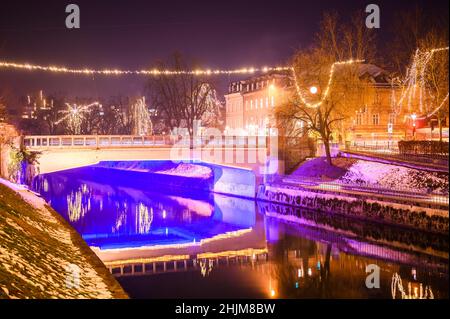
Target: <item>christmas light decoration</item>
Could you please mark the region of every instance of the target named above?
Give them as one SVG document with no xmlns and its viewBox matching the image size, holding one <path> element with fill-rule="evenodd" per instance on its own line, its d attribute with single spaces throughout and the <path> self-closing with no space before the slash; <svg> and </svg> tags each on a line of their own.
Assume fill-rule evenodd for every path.
<svg viewBox="0 0 450 319">
<path fill-rule="evenodd" d="M 336 66 L 345 65 L 349 65 L 357 63 L 361 63 L 365 60 L 355 60 L 351 59 L 346 61 L 341 61 L 335 62 L 331 65 L 329 73 L 328 82 L 323 94 L 318 102 L 312 103 L 308 102 L 302 91 L 304 91 L 300 87 L 295 70 L 292 66 L 291 70 L 293 74 L 296 91 L 303 104 L 304 104 L 308 107 L 312 108 L 316 108 L 320 106 L 328 96 L 330 92 L 330 89 L 332 84 Z M 311 93 L 316 94 L 312 92 L 312 90 Z"/>
<path fill-rule="evenodd" d="M 228 70 L 226 69 L 218 69 L 214 70 L 210 69 L 180 70 L 158 69 L 144 70 L 146 69 L 138 70 L 104 69 L 74 68 L 55 66 L 45 66 L 26 63 L 17 63 L 5 61 L 0 61 L 0 68 L 9 69 L 17 69 L 31 71 L 40 71 L 56 73 L 65 73 L 85 75 L 103 75 L 107 76 L 112 75 L 145 75 L 149 76 L 164 75 L 222 75 L 245 74 L 252 74 L 258 72 L 266 73 L 272 71 L 277 71 L 290 70 L 290 67 L 279 67 L 245 68 Z"/>
<path fill-rule="evenodd" d="M 418 97 L 418 107 L 417 111 L 421 113 L 425 112 L 426 114 L 419 117 L 417 115 L 416 119 L 423 119 L 428 118 L 436 113 L 444 105 L 448 98 L 448 93 L 437 107 L 430 111 L 431 107 L 426 102 L 426 97 L 433 97 L 430 88 L 425 84 L 426 80 L 428 65 L 434 55 L 439 52 L 448 51 L 449 47 L 444 47 L 440 48 L 437 48 L 426 51 L 416 50 L 411 65 L 407 70 L 405 78 L 403 79 L 396 78 L 391 80 L 392 93 L 391 102 L 394 114 L 397 115 L 401 113 L 405 103 L 408 112 L 413 112 L 413 103 Z M 395 88 L 401 87 L 400 97 L 398 99 L 395 94 Z"/>
<path fill-rule="evenodd" d="M 92 106 L 100 106 L 99 102 L 95 102 L 87 105 L 81 105 L 65 103 L 67 107 L 67 109 L 59 112 L 65 115 L 60 119 L 54 123 L 56 125 L 64 121 L 67 122 L 68 126 L 76 135 L 81 133 L 81 126 L 82 122 L 85 117 L 91 110 Z"/>
<path fill-rule="evenodd" d="M 133 116 L 133 135 L 151 135 L 153 131 L 153 127 L 151 118 L 150 113 L 145 101 L 145 96 L 136 101 L 132 106 Z"/>
<path fill-rule="evenodd" d="M 397 293 L 397 289 L 402 299 L 434 299 L 434 295 L 430 286 L 423 287 L 422 283 L 419 284 L 419 287 L 414 287 L 413 289 L 411 282 L 408 283 L 408 292 L 406 292 L 403 286 L 402 279 L 398 273 L 394 273 L 392 278 L 391 285 L 391 290 L 392 298 L 396 300 Z"/>
</svg>

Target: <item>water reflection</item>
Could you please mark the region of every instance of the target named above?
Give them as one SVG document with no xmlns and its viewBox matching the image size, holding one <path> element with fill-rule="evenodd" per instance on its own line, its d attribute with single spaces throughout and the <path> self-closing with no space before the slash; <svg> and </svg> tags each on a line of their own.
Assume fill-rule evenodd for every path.
<svg viewBox="0 0 450 319">
<path fill-rule="evenodd" d="M 332 215 L 279 205 L 205 193 L 179 190 L 170 194 L 162 194 L 150 184 L 130 186 L 130 181 L 122 183 L 127 177 L 127 172 L 119 179 L 107 182 L 95 174 L 95 169 L 87 167 L 63 172 L 42 175 L 35 179 L 34 186 L 52 206 L 74 226 L 132 297 L 145 298 L 183 297 L 188 298 L 207 297 L 305 298 L 448 298 L 448 238 L 436 235 L 416 233 L 407 230 L 370 224 Z M 368 289 L 365 284 L 366 266 L 374 263 L 380 267 L 380 289 Z"/>
</svg>

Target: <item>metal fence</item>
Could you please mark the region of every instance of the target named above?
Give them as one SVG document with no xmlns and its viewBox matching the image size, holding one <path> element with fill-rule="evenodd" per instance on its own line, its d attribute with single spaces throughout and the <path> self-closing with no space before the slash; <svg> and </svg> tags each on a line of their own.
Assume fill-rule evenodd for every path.
<svg viewBox="0 0 450 319">
<path fill-rule="evenodd" d="M 406 187 L 392 186 L 388 187 L 380 185 L 370 184 L 372 185 L 362 184 L 348 183 L 339 180 L 325 181 L 317 179 L 303 178 L 298 178 L 287 176 L 281 176 L 274 182 L 278 182 L 307 187 L 310 188 L 333 192 L 334 191 L 338 192 L 343 190 L 353 192 L 359 192 L 372 193 L 382 195 L 400 197 L 407 197 L 428 200 L 433 203 L 449 205 L 449 195 L 440 193 L 433 191 L 422 191 L 418 189 Z"/>
<path fill-rule="evenodd" d="M 440 154 L 427 154 L 401 153 L 398 148 L 397 144 L 392 145 L 371 145 L 354 144 L 345 146 L 345 151 L 353 152 L 362 153 L 384 157 L 391 159 L 395 159 L 427 163 L 430 163 L 430 160 L 437 161 L 443 164 L 448 161 L 448 155 Z"/>
</svg>

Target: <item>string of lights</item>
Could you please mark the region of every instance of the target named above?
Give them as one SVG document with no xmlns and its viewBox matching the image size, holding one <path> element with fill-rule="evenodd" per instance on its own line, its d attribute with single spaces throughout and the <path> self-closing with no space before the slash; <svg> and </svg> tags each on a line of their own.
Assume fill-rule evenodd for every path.
<svg viewBox="0 0 450 319">
<path fill-rule="evenodd" d="M 25 63 L 17 63 L 5 61 L 0 61 L 0 68 L 7 69 L 14 69 L 30 71 L 39 71 L 55 73 L 62 73 L 86 75 L 99 75 L 108 76 L 131 75 L 156 76 L 159 75 L 193 75 L 197 76 L 206 75 L 224 75 L 253 74 L 259 72 L 266 73 L 272 71 L 291 71 L 293 74 L 295 87 L 297 94 L 302 102 L 308 107 L 315 108 L 319 107 L 329 95 L 335 72 L 336 66 L 347 65 L 364 62 L 364 60 L 355 60 L 351 59 L 346 61 L 339 61 L 332 64 L 330 68 L 327 86 L 323 92 L 319 101 L 315 102 L 309 102 L 300 86 L 296 72 L 294 67 L 272 67 L 231 69 L 206 69 L 184 70 L 156 69 L 147 70 L 143 69 L 139 70 L 105 69 L 77 68 L 71 68 L 63 66 L 47 66 Z M 412 65 L 408 70 L 405 79 L 396 83 L 402 87 L 402 91 L 399 99 L 396 99 L 395 93 L 393 97 L 397 102 L 394 102 L 394 113 L 399 114 L 404 100 L 407 98 L 408 110 L 410 110 L 412 101 L 416 95 L 417 86 L 419 86 L 419 108 L 422 113 L 423 109 L 423 101 L 426 94 L 423 90 L 425 86 L 424 81 L 426 66 L 431 59 L 434 53 L 444 51 L 450 49 L 447 47 L 442 47 L 423 52 L 417 49 Z M 448 99 L 448 95 L 441 104 L 426 117 L 433 115 L 444 103 Z"/>
<path fill-rule="evenodd" d="M 90 112 L 92 107 L 102 105 L 98 102 L 94 102 L 86 105 L 82 105 L 72 104 L 66 103 L 67 109 L 59 112 L 64 115 L 60 119 L 55 122 L 56 125 L 62 122 L 66 122 L 69 128 L 74 131 L 75 134 L 80 134 L 81 130 L 81 124 L 86 115 L 86 114 Z"/>
<path fill-rule="evenodd" d="M 413 101 L 415 101 L 417 94 L 419 103 L 417 110 L 421 112 L 428 111 L 428 115 L 420 117 L 421 120 L 429 117 L 436 113 L 445 103 L 448 98 L 448 94 L 439 105 L 434 110 L 430 111 L 426 104 L 426 97 L 430 95 L 429 89 L 426 84 L 427 68 L 430 61 L 435 53 L 449 50 L 449 47 L 443 47 L 439 48 L 435 48 L 427 51 L 416 50 L 411 65 L 407 70 L 404 80 L 396 79 L 390 83 L 394 93 L 394 87 L 401 87 L 402 89 L 398 100 L 393 92 L 393 112 L 398 115 L 402 112 L 403 105 L 406 104 L 408 112 L 411 112 L 413 107 Z"/>
<path fill-rule="evenodd" d="M 355 60 L 351 59 L 346 61 L 341 61 L 335 62 L 331 65 L 329 73 L 328 82 L 323 94 L 322 95 L 320 100 L 316 102 L 312 103 L 308 102 L 303 93 L 298 82 L 297 76 L 294 68 L 292 66 L 291 71 L 293 72 L 294 82 L 297 94 L 301 100 L 306 106 L 311 108 L 315 108 L 319 107 L 328 96 L 330 92 L 330 88 L 332 84 L 336 66 L 344 65 L 348 65 L 358 63 L 363 63 L 365 60 Z"/>
<path fill-rule="evenodd" d="M 102 75 L 106 76 L 113 75 L 142 75 L 146 76 L 167 75 L 223 75 L 246 74 L 251 74 L 259 72 L 266 73 L 272 71 L 282 71 L 291 70 L 291 67 L 270 67 L 252 68 L 254 67 L 228 70 L 229 69 L 206 69 L 184 70 L 157 69 L 145 70 L 146 69 L 138 70 L 106 69 L 75 68 L 71 68 L 63 66 L 47 66 L 25 63 L 17 63 L 5 61 L 0 61 L 0 68 L 7 69 L 14 69 L 32 71 L 39 71 L 55 73 L 64 73 L 86 75 Z"/>
<path fill-rule="evenodd" d="M 428 118 L 432 116 L 440 110 L 444 105 L 448 99 L 449 95 L 449 93 L 448 92 L 446 96 L 443 100 L 440 105 L 431 112 L 423 116 L 415 118 L 422 120 Z"/>
</svg>

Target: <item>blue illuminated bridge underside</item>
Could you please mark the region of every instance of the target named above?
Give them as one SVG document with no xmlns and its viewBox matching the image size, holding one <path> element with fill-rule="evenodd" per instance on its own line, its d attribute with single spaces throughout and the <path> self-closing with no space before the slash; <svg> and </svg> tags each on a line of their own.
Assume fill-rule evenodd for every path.
<svg viewBox="0 0 450 319">
<path fill-rule="evenodd" d="M 153 245 L 167 245 L 196 243 L 219 235 L 251 228 L 255 222 L 255 211 L 246 206 L 254 206 L 254 202 L 243 200 L 237 205 L 227 197 L 212 193 L 216 184 L 221 182 L 224 175 L 233 173 L 240 183 L 246 179 L 247 186 L 255 182 L 251 172 L 243 169 L 225 168 L 211 164 L 196 164 L 210 169 L 211 173 L 208 177 L 208 170 L 199 170 L 204 174 L 199 177 L 170 175 L 180 165 L 167 161 L 146 161 L 144 162 L 101 162 L 95 165 L 40 175 L 34 181 L 34 188 L 79 232 L 89 245 L 103 249 L 129 248 Z"/>
</svg>

